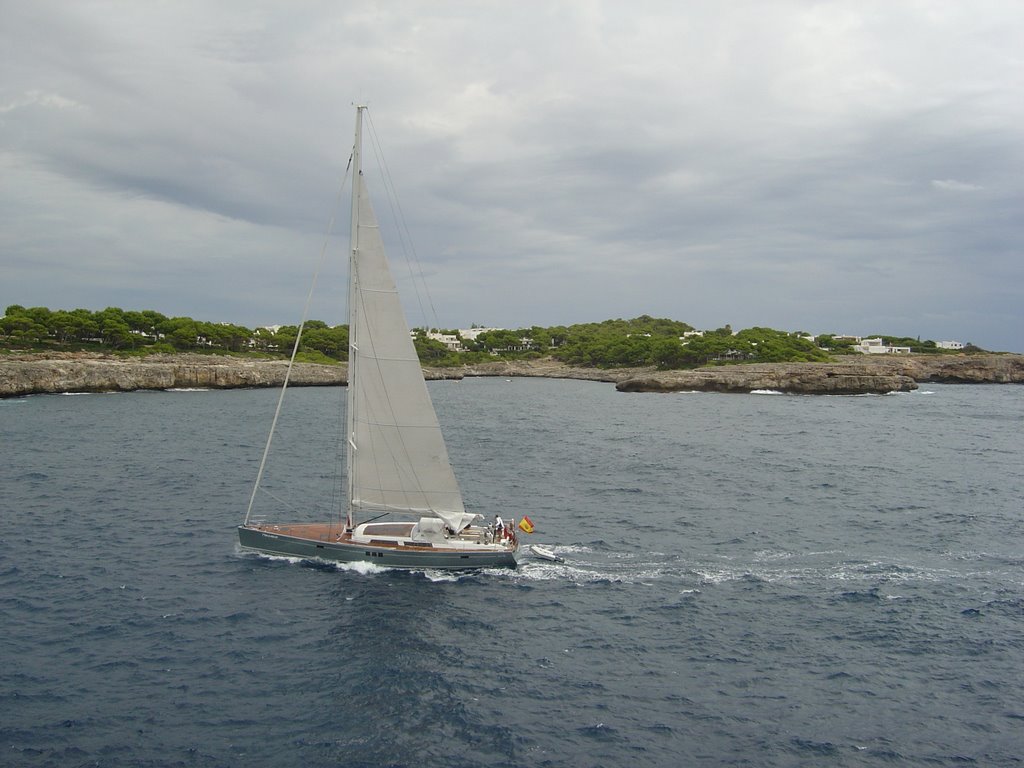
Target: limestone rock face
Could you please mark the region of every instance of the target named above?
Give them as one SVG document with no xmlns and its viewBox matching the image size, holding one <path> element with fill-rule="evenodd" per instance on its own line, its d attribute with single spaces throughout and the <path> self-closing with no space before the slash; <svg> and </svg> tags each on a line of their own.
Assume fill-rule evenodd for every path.
<svg viewBox="0 0 1024 768">
<path fill-rule="evenodd" d="M 449 378 L 473 377 L 533 377 L 556 378 L 608 382 L 616 382 L 634 377 L 641 373 L 655 369 L 611 369 L 587 368 L 570 366 L 550 358 L 542 358 L 531 360 L 504 360 L 468 365 L 452 369 L 435 369 L 449 373 Z"/>
<path fill-rule="evenodd" d="M 911 360 L 903 370 L 919 381 L 928 381 L 940 383 L 1024 383 L 1024 355 L 978 355 L 976 356 L 943 356 L 935 358 L 918 357 Z"/>
<path fill-rule="evenodd" d="M 270 387 L 282 385 L 288 363 L 278 361 L 248 360 L 214 356 L 188 355 L 154 356 L 138 360 L 95 356 L 65 355 L 46 359 L 0 359 L 0 397 L 47 393 L 131 391 L 141 389 Z M 338 385 L 345 382 L 346 367 L 297 363 L 292 374 L 292 384 L 299 386 L 324 385 Z"/>
<path fill-rule="evenodd" d="M 461 378 L 467 376 L 564 378 L 615 383 L 624 392 L 662 392 L 692 390 L 730 392 L 765 390 L 805 394 L 852 394 L 908 391 L 916 388 L 918 382 L 964 383 L 1024 383 L 1024 355 L 857 356 L 830 363 L 793 363 L 728 365 L 681 371 L 659 371 L 653 368 L 629 369 L 605 369 L 570 367 L 549 358 L 518 361 L 499 361 L 448 369 L 424 369 L 427 379 Z M 277 387 L 282 384 L 287 366 L 286 362 L 188 354 L 157 355 L 137 360 L 85 353 L 58 353 L 45 356 L 28 354 L 0 356 L 0 398 L 43 393 L 129 391 L 140 389 Z M 290 383 L 295 386 L 335 386 L 347 383 L 347 366 L 297 363 Z"/>
<path fill-rule="evenodd" d="M 916 389 L 919 382 L 956 383 L 1024 383 L 1024 356 L 992 354 L 971 356 L 920 355 L 914 356 L 856 357 L 832 363 L 789 363 L 724 366 L 685 371 L 660 371 L 620 381 L 616 387 L 621 391 L 680 391 L 687 390 L 737 392 L 765 389 L 797 394 L 851 394 L 901 392 Z"/>
<path fill-rule="evenodd" d="M 618 383 L 617 390 L 625 392 L 713 391 L 720 392 L 746 392 L 766 390 L 798 394 L 882 394 L 917 389 L 917 383 L 908 376 L 867 369 L 844 367 L 837 368 L 823 364 L 798 365 L 786 364 L 766 364 L 762 365 L 735 366 L 687 371 L 660 372 L 648 377 L 628 380 Z"/>
</svg>

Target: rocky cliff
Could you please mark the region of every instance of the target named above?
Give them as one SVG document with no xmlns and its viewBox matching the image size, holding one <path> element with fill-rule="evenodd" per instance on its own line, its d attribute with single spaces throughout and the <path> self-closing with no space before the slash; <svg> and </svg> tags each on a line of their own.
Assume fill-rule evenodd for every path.
<svg viewBox="0 0 1024 768">
<path fill-rule="evenodd" d="M 629 379 L 616 384 L 619 391 L 630 392 L 714 391 L 721 392 L 748 392 L 766 390 L 798 394 L 826 394 L 837 395 L 860 394 L 881 394 L 910 391 L 918 386 L 913 378 L 903 374 L 879 370 L 873 366 L 855 366 L 820 364 L 761 364 L 710 368 L 687 371 L 658 372 L 647 376 Z"/>
<path fill-rule="evenodd" d="M 853 357 L 832 363 L 790 363 L 725 366 L 685 371 L 661 371 L 620 381 L 616 387 L 621 391 L 642 391 L 655 392 L 692 390 L 737 392 L 763 389 L 802 394 L 851 394 L 908 391 L 915 389 L 923 382 L 950 383 L 1024 383 L 1024 355 L 990 355 Z"/>
<path fill-rule="evenodd" d="M 228 357 L 196 355 L 161 355 L 138 359 L 127 359 L 105 356 L 74 354 L 65 354 L 43 358 L 34 356 L 0 357 L 0 397 L 47 393 L 129 391 L 143 389 L 270 387 L 282 385 L 287 366 L 286 362 L 263 360 L 255 361 Z M 298 363 L 292 375 L 292 383 L 296 385 L 339 385 L 345 381 L 346 367 Z"/>
<path fill-rule="evenodd" d="M 724 392 L 746 392 L 768 390 L 799 394 L 849 394 L 882 393 L 915 390 L 920 382 L 967 383 L 1024 383 L 1024 355 L 989 354 L 984 355 L 872 357 L 856 356 L 830 363 L 789 363 L 716 366 L 684 371 L 659 371 L 653 368 L 637 369 L 609 369 L 573 368 L 548 358 L 530 361 L 506 361 L 463 367 L 456 372 L 466 376 L 535 376 L 591 380 L 615 383 L 618 390 L 627 392 L 715 391 Z"/>
<path fill-rule="evenodd" d="M 1024 383 L 1024 355 L 990 355 L 853 357 L 832 363 L 801 363 L 757 364 L 706 368 L 689 371 L 664 371 L 630 378 L 616 385 L 622 391 L 671 391 L 694 390 L 737 392 L 763 389 L 802 394 L 842 394 L 881 393 L 916 389 L 920 382 L 955 383 Z"/>
<path fill-rule="evenodd" d="M 979 355 L 885 356 L 880 359 L 872 359 L 867 362 L 881 369 L 912 377 L 919 382 L 954 383 L 1024 383 L 1024 355 L 1010 354 L 983 354 Z"/>
<path fill-rule="evenodd" d="M 662 392 L 687 390 L 746 392 L 762 389 L 805 394 L 858 394 L 913 390 L 919 382 L 969 383 L 1024 383 L 1024 355 L 872 357 L 856 357 L 832 363 L 791 363 L 718 366 L 686 371 L 658 371 L 654 369 L 597 369 L 566 366 L 551 359 L 496 362 L 456 368 L 426 370 L 428 378 L 459 378 L 470 376 L 570 378 L 615 383 L 621 392 Z M 128 391 L 140 389 L 273 387 L 282 385 L 286 362 L 199 355 L 171 355 L 134 359 L 76 353 L 49 355 L 0 355 L 0 398 L 45 393 Z M 298 363 L 290 380 L 294 386 L 334 386 L 346 383 L 346 367 Z"/>
</svg>

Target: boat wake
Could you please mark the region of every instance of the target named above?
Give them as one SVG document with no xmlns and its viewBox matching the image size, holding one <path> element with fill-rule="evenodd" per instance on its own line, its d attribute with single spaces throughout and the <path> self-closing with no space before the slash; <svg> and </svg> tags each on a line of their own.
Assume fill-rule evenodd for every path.
<svg viewBox="0 0 1024 768">
<path fill-rule="evenodd" d="M 236 546 L 236 553 L 243 557 L 251 557 L 265 561 L 310 566 L 333 572 L 351 572 L 363 575 L 394 572 L 398 569 L 381 566 L 373 563 L 359 561 L 355 562 L 341 562 L 312 558 L 298 557 L 246 550 Z"/>
<path fill-rule="evenodd" d="M 750 561 L 683 559 L 657 553 L 597 552 L 585 545 L 548 546 L 563 559 L 559 562 L 527 556 L 514 568 L 489 568 L 465 570 L 391 568 L 368 562 L 339 562 L 270 554 L 236 549 L 238 555 L 255 557 L 268 562 L 278 562 L 314 568 L 329 573 L 348 573 L 364 576 L 401 573 L 423 578 L 432 583 L 447 584 L 484 578 L 514 583 L 561 582 L 579 586 L 598 584 L 649 586 L 667 581 L 679 581 L 682 595 L 698 595 L 709 589 L 739 582 L 775 585 L 818 582 L 846 590 L 850 584 L 869 582 L 877 587 L 884 587 L 879 596 L 888 599 L 900 599 L 905 596 L 894 591 L 909 585 L 950 581 L 962 577 L 956 570 L 874 561 L 851 562 L 840 559 L 811 563 L 792 553 L 761 551 Z M 833 552 L 812 554 L 838 555 Z"/>
</svg>

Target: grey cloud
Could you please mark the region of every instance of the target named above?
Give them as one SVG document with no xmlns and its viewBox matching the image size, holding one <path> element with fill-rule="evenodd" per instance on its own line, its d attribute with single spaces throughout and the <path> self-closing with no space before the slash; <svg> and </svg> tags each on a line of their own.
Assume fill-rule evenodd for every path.
<svg viewBox="0 0 1024 768">
<path fill-rule="evenodd" d="M 1012 2 L 990 2 L 981 13 L 951 1 L 918 6 L 848 2 L 679 6 L 675 3 L 499 6 L 444 3 L 251 5 L 246 3 L 130 5 L 87 2 L 6 5 L 0 75 L 0 265 L 0 303 L 137 307 L 251 324 L 292 320 L 298 309 L 348 154 L 354 100 L 367 99 L 443 324 L 554 324 L 651 313 L 706 326 L 759 324 L 814 331 L 882 331 L 967 340 L 994 348 L 1024 350 L 1021 124 L 1019 39 L 1024 31 L 1024 10 Z"/>
</svg>

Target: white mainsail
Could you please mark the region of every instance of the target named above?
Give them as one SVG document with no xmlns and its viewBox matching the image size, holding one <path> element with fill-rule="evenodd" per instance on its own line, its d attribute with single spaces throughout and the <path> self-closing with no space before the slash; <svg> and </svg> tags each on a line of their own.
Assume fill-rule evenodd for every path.
<svg viewBox="0 0 1024 768">
<path fill-rule="evenodd" d="M 350 520 L 388 512 L 438 516 L 457 532 L 478 516 L 465 512 L 463 502 L 388 264 L 381 235 L 361 171 L 360 156 L 361 108 L 357 112 L 352 230 L 348 418 L 349 438 L 348 452 Z"/>
</svg>

